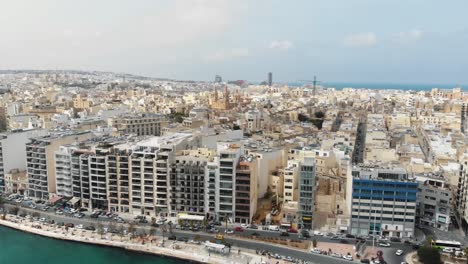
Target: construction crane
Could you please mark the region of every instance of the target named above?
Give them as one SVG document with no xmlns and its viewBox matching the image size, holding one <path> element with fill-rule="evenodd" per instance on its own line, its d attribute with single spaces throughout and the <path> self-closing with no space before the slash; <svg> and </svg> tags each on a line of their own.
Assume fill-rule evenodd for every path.
<svg viewBox="0 0 468 264">
<path fill-rule="evenodd" d="M 316 92 L 317 84 L 321 83 L 321 81 L 317 81 L 316 75 L 315 77 L 314 75 L 314 79 L 313 81 L 309 80 L 297 80 L 300 82 L 304 83 L 313 84 L 313 98 L 315 98 L 316 94 Z"/>
</svg>

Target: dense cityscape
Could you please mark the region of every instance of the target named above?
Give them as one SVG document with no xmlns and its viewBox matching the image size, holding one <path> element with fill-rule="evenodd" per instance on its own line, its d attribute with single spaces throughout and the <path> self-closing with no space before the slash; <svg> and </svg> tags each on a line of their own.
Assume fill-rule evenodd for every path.
<svg viewBox="0 0 468 264">
<path fill-rule="evenodd" d="M 57 228 L 67 235 L 69 228 L 84 233 L 101 234 L 101 239 L 112 241 L 112 235 L 128 236 L 129 243 L 150 244 L 164 249 L 171 240 L 184 253 L 179 255 L 149 248 L 145 251 L 202 262 L 217 263 L 231 257 L 231 246 L 238 246 L 240 262 L 259 263 L 295 262 L 328 263 L 358 261 L 365 263 L 397 263 L 417 260 L 416 250 L 427 243 L 442 250 L 442 258 L 466 262 L 463 248 L 467 227 L 466 194 L 468 154 L 466 150 L 467 108 L 468 93 L 459 88 L 423 91 L 383 90 L 347 88 L 340 90 L 313 82 L 299 87 L 275 83 L 271 72 L 261 84 L 250 84 L 246 81 L 225 81 L 218 75 L 210 82 L 188 82 L 103 72 L 57 71 L 3 71 L 0 76 L 2 137 L 0 141 L 0 191 L 2 195 L 3 224 L 16 223 L 24 230 Z M 197 240 L 191 246 L 201 245 L 200 255 L 191 256 L 181 244 Z"/>
</svg>

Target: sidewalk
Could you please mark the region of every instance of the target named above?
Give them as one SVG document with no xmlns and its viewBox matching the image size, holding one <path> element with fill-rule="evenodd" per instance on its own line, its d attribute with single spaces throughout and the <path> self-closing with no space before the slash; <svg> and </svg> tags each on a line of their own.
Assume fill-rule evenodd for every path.
<svg viewBox="0 0 468 264">
<path fill-rule="evenodd" d="M 240 253 L 235 249 L 231 249 L 231 253 L 217 254 L 208 252 L 202 244 L 198 245 L 173 241 L 163 241 L 161 236 L 148 236 L 141 238 L 140 237 L 132 239 L 128 237 L 108 233 L 101 235 L 94 232 L 81 229 L 59 227 L 47 225 L 41 223 L 24 220 L 8 215 L 6 220 L 0 220 L 0 224 L 8 227 L 35 234 L 58 239 L 94 244 L 108 246 L 117 247 L 129 250 L 167 256 L 176 258 L 205 263 L 232 264 L 261 263 L 261 256 L 246 252 L 242 248 Z"/>
</svg>

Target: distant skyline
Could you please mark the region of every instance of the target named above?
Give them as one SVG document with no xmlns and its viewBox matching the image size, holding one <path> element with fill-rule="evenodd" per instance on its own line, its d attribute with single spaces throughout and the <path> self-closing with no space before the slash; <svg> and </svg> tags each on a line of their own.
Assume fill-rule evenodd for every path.
<svg viewBox="0 0 468 264">
<path fill-rule="evenodd" d="M 136 2 L 127 0 L 73 1 L 45 0 L 2 1 L 0 8 L 0 69 L 68 69 L 122 72 L 146 76 L 187 80 L 213 80 L 218 73 L 225 80 L 245 79 L 251 81 L 267 80 L 267 72 L 273 72 L 273 82 L 292 82 L 317 76 L 325 82 L 374 83 L 460 84 L 468 84 L 468 23 L 465 17 L 468 1 L 454 0 L 448 2 L 432 0 L 333 0 L 325 1 L 237 0 L 144 0 Z"/>
</svg>

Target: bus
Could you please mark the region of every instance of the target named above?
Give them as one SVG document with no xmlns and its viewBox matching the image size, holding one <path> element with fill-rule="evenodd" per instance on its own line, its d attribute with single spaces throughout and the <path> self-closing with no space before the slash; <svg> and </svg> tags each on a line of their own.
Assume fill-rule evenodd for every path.
<svg viewBox="0 0 468 264">
<path fill-rule="evenodd" d="M 460 242 L 456 241 L 435 240 L 434 240 L 431 242 L 431 246 L 435 248 L 441 249 L 448 248 L 454 249 L 455 251 L 460 250 L 462 246 Z"/>
</svg>

